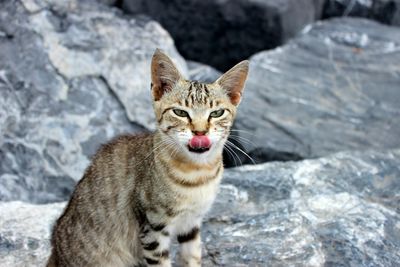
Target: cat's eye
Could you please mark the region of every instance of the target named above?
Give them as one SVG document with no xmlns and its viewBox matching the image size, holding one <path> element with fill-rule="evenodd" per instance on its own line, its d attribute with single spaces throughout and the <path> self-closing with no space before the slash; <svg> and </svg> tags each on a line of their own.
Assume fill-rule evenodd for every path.
<svg viewBox="0 0 400 267">
<path fill-rule="evenodd" d="M 223 115 L 225 111 L 224 109 L 219 109 L 221 110 L 217 110 L 210 113 L 210 117 L 215 118 L 221 117 Z"/>
<path fill-rule="evenodd" d="M 189 115 L 186 111 L 179 109 L 173 109 L 173 111 L 177 116 L 184 117 L 189 117 Z"/>
</svg>

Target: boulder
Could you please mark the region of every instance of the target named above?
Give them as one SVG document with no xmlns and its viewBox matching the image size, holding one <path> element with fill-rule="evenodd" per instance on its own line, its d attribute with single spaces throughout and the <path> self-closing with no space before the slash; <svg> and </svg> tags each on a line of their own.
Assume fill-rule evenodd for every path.
<svg viewBox="0 0 400 267">
<path fill-rule="evenodd" d="M 400 147 L 400 33 L 400 28 L 386 26 L 369 20 L 352 18 L 340 18 L 315 23 L 300 36 L 284 46 L 274 50 L 261 52 L 253 56 L 250 61 L 250 70 L 242 103 L 240 105 L 235 126 L 247 151 L 257 148 L 269 149 L 291 153 L 301 158 L 313 158 L 344 150 L 365 149 L 379 149 Z"/>
<path fill-rule="evenodd" d="M 209 215 L 203 228 L 205 266 L 398 266 L 400 262 L 400 208 L 398 204 L 400 200 L 400 149 L 384 151 L 343 152 L 319 159 L 282 163 L 269 163 L 226 170 L 221 190 L 212 211 Z"/>
<path fill-rule="evenodd" d="M 185 58 L 205 63 L 220 70 L 225 71 L 240 61 L 259 51 L 276 47 L 295 35 L 306 25 L 320 18 L 324 0 L 285 0 L 277 1 L 273 0 L 259 1 L 239 0 L 229 1 L 203 0 L 205 1 L 189 0 L 183 2 L 178 0 L 170 1 L 122 0 L 122 10 L 135 14 L 145 14 L 158 21 L 168 30 L 175 40 L 178 49 Z"/>
<path fill-rule="evenodd" d="M 6 0 L 1 2 L 0 15 L 0 201 L 18 200 L 41 203 L 64 200 L 68 198 L 75 183 L 81 176 L 90 159 L 100 144 L 121 133 L 141 131 L 154 128 L 154 121 L 150 95 L 150 59 L 156 47 L 162 48 L 173 57 L 182 70 L 186 73 L 186 64 L 176 51 L 170 36 L 158 23 L 150 20 L 126 16 L 116 9 L 105 6 L 89 0 L 85 1 L 70 0 L 66 1 L 23 0 L 17 1 Z"/>
<path fill-rule="evenodd" d="M 400 149 L 383 151 L 343 152 L 323 158 L 298 162 L 273 163 L 229 169 L 225 171 L 223 182 L 212 210 L 206 218 L 202 229 L 204 266 L 374 266 L 398 266 L 400 262 L 400 208 L 398 204 L 400 200 Z M 61 212 L 65 203 L 42 205 L 35 205 L 18 202 L 0 203 L 0 256 L 3 266 L 42 266 L 50 253 L 49 240 L 49 230 L 55 219 Z"/>
<path fill-rule="evenodd" d="M 189 79 L 199 81 L 201 82 L 212 83 L 218 79 L 218 78 L 223 74 L 214 68 L 205 64 L 199 63 L 201 62 L 192 61 L 188 60 L 187 63 Z"/>
<path fill-rule="evenodd" d="M 400 0 L 334 0 L 326 0 L 324 5 L 323 12 L 323 18 L 335 17 L 340 16 L 348 16 L 363 17 L 367 18 L 374 19 L 383 23 L 387 24 L 400 26 Z"/>
</svg>

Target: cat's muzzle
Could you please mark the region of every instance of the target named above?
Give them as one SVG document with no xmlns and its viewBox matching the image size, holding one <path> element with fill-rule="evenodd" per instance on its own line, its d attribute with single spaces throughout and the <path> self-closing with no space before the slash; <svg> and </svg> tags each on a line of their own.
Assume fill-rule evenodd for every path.
<svg viewBox="0 0 400 267">
<path fill-rule="evenodd" d="M 211 146 L 211 142 L 208 136 L 202 135 L 195 135 L 197 136 L 193 136 L 188 145 L 188 148 L 190 152 L 199 153 L 203 153 L 209 150 Z"/>
<path fill-rule="evenodd" d="M 189 146 L 188 147 L 188 148 L 190 152 L 199 153 L 203 153 L 209 150 L 211 148 L 209 147 L 203 147 L 193 148 Z"/>
</svg>

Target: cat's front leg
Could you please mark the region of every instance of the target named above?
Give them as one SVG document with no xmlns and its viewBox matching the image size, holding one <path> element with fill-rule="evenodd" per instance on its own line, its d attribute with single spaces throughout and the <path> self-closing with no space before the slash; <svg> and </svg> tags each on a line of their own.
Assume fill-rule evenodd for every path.
<svg viewBox="0 0 400 267">
<path fill-rule="evenodd" d="M 179 257 L 178 261 L 182 267 L 196 267 L 201 266 L 201 245 L 200 230 L 197 226 L 193 228 L 188 232 L 182 233 L 177 236 L 178 241 L 180 245 Z"/>
<path fill-rule="evenodd" d="M 169 255 L 170 238 L 170 234 L 166 229 L 165 225 L 156 225 L 148 224 L 141 228 L 140 238 L 143 249 L 143 253 L 144 259 L 148 266 L 171 267 L 171 263 Z"/>
</svg>

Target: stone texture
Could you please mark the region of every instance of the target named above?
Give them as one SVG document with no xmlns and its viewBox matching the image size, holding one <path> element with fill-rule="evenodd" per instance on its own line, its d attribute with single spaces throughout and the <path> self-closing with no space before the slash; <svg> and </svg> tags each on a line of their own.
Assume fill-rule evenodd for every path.
<svg viewBox="0 0 400 267">
<path fill-rule="evenodd" d="M 175 62 L 183 73 L 187 74 L 186 64 L 183 59 L 176 51 L 173 41 L 168 33 L 157 23 L 148 19 L 124 16 L 116 9 L 97 4 L 93 1 L 79 1 L 75 0 L 61 1 L 52 0 L 50 5 L 45 5 L 42 0 L 23 0 L 24 6 L 32 13 L 29 17 L 30 26 L 33 31 L 40 35 L 48 52 L 49 59 L 60 75 L 68 79 L 83 76 L 99 76 L 104 78 L 124 106 L 130 120 L 150 129 L 154 129 L 154 116 L 150 109 L 151 101 L 149 92 L 150 84 L 150 60 L 156 48 L 164 50 Z M 39 9 L 31 7 L 32 2 L 40 6 L 40 12 L 35 10 Z"/>
<path fill-rule="evenodd" d="M 177 1 L 123 0 L 122 7 L 125 11 L 135 14 L 145 14 L 159 21 L 171 34 L 176 42 L 177 48 L 185 58 L 205 63 L 215 67 L 220 70 L 225 71 L 240 61 L 259 51 L 276 47 L 295 35 L 306 25 L 321 17 L 323 0 L 269 0 L 263 1 L 245 0 L 223 1 L 209 0 L 199 1 L 195 0 Z"/>
<path fill-rule="evenodd" d="M 230 169 L 226 171 L 221 192 L 203 230 L 207 256 L 204 266 L 398 266 L 400 262 L 400 209 L 398 203 L 400 203 L 400 149 L 386 152 L 347 152 L 316 160 L 307 160 L 295 163 L 273 163 Z"/>
<path fill-rule="evenodd" d="M 323 17 L 325 18 L 341 16 L 348 16 L 363 17 L 373 19 L 381 22 L 387 24 L 400 26 L 400 0 L 326 0 L 324 6 L 323 13 Z"/>
<path fill-rule="evenodd" d="M 242 102 L 239 108 L 236 126 L 242 138 L 248 139 L 243 144 L 249 152 L 254 148 L 263 148 L 289 152 L 304 158 L 323 156 L 337 151 L 374 148 L 391 148 L 400 146 L 400 33 L 400 28 L 385 26 L 365 19 L 341 18 L 316 23 L 300 36 L 284 46 L 271 51 L 264 51 L 252 57 L 250 61 L 250 72 Z"/>
<path fill-rule="evenodd" d="M 202 63 L 193 61 L 187 61 L 187 65 L 188 69 L 189 79 L 204 82 L 211 83 L 217 80 L 222 74 L 222 73 L 212 67 Z"/>
<path fill-rule="evenodd" d="M 65 206 L 65 202 L 42 205 L 35 205 L 17 201 L 15 202 L 0 203 L 0 261 L 2 267 L 10 267 L 23 266 L 27 267 L 34 266 L 44 266 L 50 253 L 50 243 L 49 239 L 53 223 L 58 217 Z"/>
<path fill-rule="evenodd" d="M 400 149 L 383 152 L 376 151 L 354 152 L 346 152 L 319 159 L 282 163 L 269 163 L 226 170 L 220 192 L 212 210 L 206 219 L 202 230 L 203 240 L 203 256 L 204 266 L 377 266 L 398 266 L 400 262 Z M 0 203 L 0 258 L 3 266 L 38 266 L 44 263 L 49 253 L 49 229 L 65 203 L 46 205 L 34 205 L 18 202 Z"/>
<path fill-rule="evenodd" d="M 186 64 L 174 48 L 173 41 L 165 30 L 156 22 L 122 15 L 119 11 L 96 3 L 96 1 L 51 1 L 31 0 L 13 1 L 2 1 L 0 11 L 0 200 L 19 200 L 41 203 L 63 200 L 67 199 L 76 180 L 80 179 L 90 157 L 101 143 L 105 142 L 120 133 L 131 132 L 154 128 L 153 112 L 151 108 L 149 66 L 150 58 L 156 47 L 162 48 L 175 59 L 178 65 L 186 72 Z"/>
<path fill-rule="evenodd" d="M 204 266 L 400 266 L 400 260 L 400 120 L 400 64 L 400 33 L 398 28 L 384 26 L 367 20 L 346 18 L 320 22 L 304 30 L 303 34 L 282 48 L 260 53 L 251 58 L 251 70 L 244 99 L 230 140 L 247 151 L 256 162 L 267 160 L 300 160 L 305 157 L 323 157 L 317 159 L 249 166 L 226 170 L 220 193 L 212 210 L 206 219 L 202 230 Z M 140 131 L 154 128 L 149 91 L 149 59 L 156 47 L 160 47 L 173 57 L 181 70 L 193 79 L 211 82 L 221 75 L 217 70 L 196 62 L 185 62 L 178 54 L 168 33 L 155 22 L 143 17 L 130 17 L 103 4 L 116 4 L 114 0 L 84 0 L 24 0 L 16 1 L 7 0 L 1 2 L 0 13 L 0 202 L 0 266 L 43 266 L 50 252 L 49 239 L 51 226 L 62 211 L 66 202 L 40 205 L 21 202 L 45 203 L 66 200 L 97 147 L 119 133 Z M 252 14 L 252 8 L 273 2 L 248 1 L 242 6 L 250 8 L 246 14 L 256 22 L 265 15 L 279 14 L 265 18 L 282 26 L 279 32 L 289 35 L 280 16 L 297 23 L 296 32 L 303 23 L 286 3 L 303 4 L 311 2 L 292 2 L 284 0 L 276 2 L 276 10 Z M 228 9 L 226 1 L 212 2 L 219 8 L 224 6 L 222 17 L 237 26 L 246 25 L 241 13 L 242 1 L 231 1 Z M 245 155 L 230 158 L 232 165 L 251 162 Z M 192 12 L 193 21 L 216 12 L 216 7 L 209 12 Z M 225 53 L 232 62 L 238 51 L 226 49 L 213 55 Z M 316 16 L 315 9 L 307 9 L 308 18 Z M 361 151 L 331 154 L 337 151 L 357 149 Z M 239 34 L 238 42 L 250 40 Z M 209 37 L 207 45 L 219 44 Z M 264 28 L 256 25 L 268 34 L 269 24 Z M 232 39 L 227 30 L 226 40 Z M 205 61 L 212 62 L 198 52 Z M 229 43 L 233 48 L 237 43 Z"/>
</svg>

